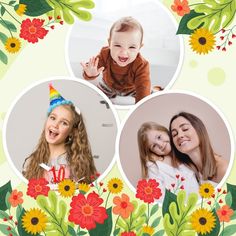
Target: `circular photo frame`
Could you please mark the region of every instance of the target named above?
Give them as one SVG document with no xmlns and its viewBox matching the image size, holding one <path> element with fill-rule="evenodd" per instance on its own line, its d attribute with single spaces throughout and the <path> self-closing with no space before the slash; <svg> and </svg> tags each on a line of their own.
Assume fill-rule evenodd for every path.
<svg viewBox="0 0 236 236">
<path fill-rule="evenodd" d="M 150 68 L 151 91 L 154 92 L 170 88 L 176 79 L 182 65 L 184 52 L 183 51 L 183 41 L 182 36 L 176 35 L 177 28 L 177 23 L 173 16 L 165 6 L 161 2 L 155 1 L 145 1 L 145 3 L 136 1 L 119 2 L 112 0 L 104 9 L 104 5 L 97 5 L 98 12 L 96 12 L 96 16 L 91 20 L 90 24 L 80 21 L 76 21 L 68 35 L 66 47 L 66 55 L 67 65 L 72 76 L 83 78 L 83 69 L 80 63 L 83 62 L 88 62 L 91 57 L 97 56 L 102 48 L 109 46 L 108 38 L 110 34 L 109 31 L 114 22 L 123 17 L 130 16 L 137 20 L 143 26 L 143 45 L 140 50 L 140 54 L 149 62 Z M 130 106 L 135 104 L 135 95 L 122 96 L 118 95 L 110 99 L 117 108 L 130 108 Z M 102 79 L 102 72 L 100 76 L 94 79 L 88 81 L 97 86 Z M 110 70 L 107 66 L 109 63 L 104 63 L 104 72 Z M 109 4 L 113 7 L 109 8 Z"/>
<path fill-rule="evenodd" d="M 219 187 L 226 181 L 232 167 L 234 150 L 233 137 L 229 124 L 219 109 L 208 100 L 193 93 L 182 91 L 170 91 L 151 95 L 149 99 L 145 99 L 138 104 L 138 106 L 131 110 L 122 124 L 119 132 L 116 146 L 119 154 L 118 165 L 123 177 L 134 192 L 139 180 L 143 178 L 156 178 L 165 192 L 165 189 L 171 190 L 175 189 L 178 183 L 180 188 L 185 189 L 187 193 L 194 192 L 198 193 L 199 185 L 206 182 Z M 185 112 L 196 118 L 194 122 L 189 117 L 185 117 Z M 214 168 L 212 176 L 208 177 L 203 177 L 212 171 Z M 177 159 L 177 165 L 173 166 L 173 161 Z M 212 151 L 210 156 L 209 151 L 206 151 L 206 147 Z M 203 153 L 207 153 L 207 158 L 203 157 Z M 164 152 L 158 152 L 158 148 Z M 181 179 L 184 183 L 178 182 Z"/>
<path fill-rule="evenodd" d="M 88 142 L 91 149 L 93 161 L 97 172 L 101 175 L 99 178 L 103 178 L 111 169 L 115 161 L 115 143 L 117 134 L 118 120 L 117 114 L 112 104 L 100 90 L 86 81 L 80 80 L 70 77 L 58 77 L 60 76 L 46 79 L 29 87 L 19 95 L 13 103 L 7 114 L 3 127 L 3 142 L 4 148 L 8 161 L 15 172 L 25 183 L 27 180 L 22 174 L 24 161 L 39 147 L 40 141 L 40 137 L 45 131 L 45 138 L 47 133 L 46 128 L 48 120 L 55 120 L 51 115 L 57 107 L 51 113 L 48 109 L 52 104 L 62 97 L 66 101 L 72 101 L 76 111 L 82 117 L 87 136 Z M 52 125 L 49 130 L 52 139 L 60 135 L 59 128 Z M 63 115 L 63 119 L 58 123 L 65 127 L 67 120 Z M 81 139 L 85 139 L 84 135 Z M 102 133 L 103 138 L 100 137 Z M 72 142 L 74 142 L 72 137 Z"/>
</svg>

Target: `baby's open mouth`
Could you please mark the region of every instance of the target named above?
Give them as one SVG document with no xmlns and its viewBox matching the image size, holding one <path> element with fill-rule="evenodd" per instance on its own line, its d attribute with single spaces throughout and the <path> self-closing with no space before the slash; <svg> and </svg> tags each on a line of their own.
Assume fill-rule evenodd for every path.
<svg viewBox="0 0 236 236">
<path fill-rule="evenodd" d="M 118 57 L 119 59 L 119 61 L 124 62 L 126 62 L 128 59 L 128 57 Z"/>
</svg>

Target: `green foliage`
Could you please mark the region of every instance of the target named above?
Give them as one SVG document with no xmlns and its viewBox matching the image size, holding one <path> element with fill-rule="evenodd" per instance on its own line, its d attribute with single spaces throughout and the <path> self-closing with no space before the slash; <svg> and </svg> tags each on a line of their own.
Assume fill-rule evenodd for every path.
<svg viewBox="0 0 236 236">
<path fill-rule="evenodd" d="M 8 192 L 10 193 L 12 192 L 11 181 L 10 181 L 4 185 L 0 187 L 0 210 L 4 211 L 8 209 L 8 207 L 5 200 L 6 198 L 6 194 L 7 196 Z"/>
<path fill-rule="evenodd" d="M 232 208 L 230 209 L 236 210 L 236 185 L 232 185 L 228 183 L 227 184 L 227 192 L 230 193 L 231 193 L 232 201 L 232 203 L 230 207 Z"/>
<path fill-rule="evenodd" d="M 17 29 L 15 25 L 11 22 L 7 20 L 0 19 L 0 24 L 8 30 L 8 31 L 17 32 Z"/>
<path fill-rule="evenodd" d="M 177 196 L 177 201 L 172 201 L 169 206 L 169 213 L 165 213 L 163 221 L 164 228 L 166 232 L 167 235 L 184 236 L 194 236 L 195 232 L 192 230 L 191 225 L 189 221 L 189 215 L 190 211 L 194 208 L 197 202 L 198 198 L 198 197 L 196 193 L 190 193 L 188 199 L 187 204 L 185 204 L 186 192 L 184 191 L 180 191 Z M 172 216 L 173 223 L 171 222 L 171 218 Z"/>
<path fill-rule="evenodd" d="M 234 225 L 230 225 L 224 228 L 224 231 L 221 232 L 219 236 L 224 236 L 222 235 L 228 236 L 235 235 L 236 224 L 232 224 Z"/>
<path fill-rule="evenodd" d="M 109 236 L 111 235 L 112 227 L 112 212 L 111 214 L 112 207 L 111 207 L 106 210 L 108 217 L 104 222 L 104 224 L 98 224 L 97 222 L 96 227 L 97 228 L 90 230 L 89 231 L 89 235 L 92 236 L 102 235 L 103 236 Z"/>
<path fill-rule="evenodd" d="M 194 29 L 190 29 L 187 27 L 187 23 L 193 18 L 197 17 L 198 16 L 205 15 L 202 13 L 198 13 L 193 10 L 191 10 L 189 14 L 186 14 L 181 18 L 178 29 L 176 34 L 185 34 L 189 35 L 193 33 L 194 31 Z M 204 24 L 202 24 L 197 28 L 199 28 Z"/>
<path fill-rule="evenodd" d="M 57 194 L 53 191 L 49 191 L 48 196 L 48 197 L 41 195 L 38 196 L 36 200 L 41 209 L 48 215 L 48 224 L 46 228 L 47 235 L 55 235 L 56 232 L 60 232 L 61 235 L 69 235 L 67 229 L 68 231 L 68 227 L 69 223 L 65 218 L 67 215 L 67 207 L 66 203 L 62 200 L 58 201 Z"/>
<path fill-rule="evenodd" d="M 39 16 L 44 14 L 54 9 L 48 4 L 46 0 L 36 0 L 38 1 L 32 0 L 20 0 L 20 4 L 25 4 L 26 6 L 26 10 L 24 14 L 30 16 Z"/>
<path fill-rule="evenodd" d="M 0 39 L 5 46 L 5 42 L 6 43 L 8 37 L 4 34 L 5 33 L 0 32 Z"/>
<path fill-rule="evenodd" d="M 127 232 L 136 230 L 137 232 L 141 229 L 142 225 L 146 222 L 146 215 L 145 217 L 146 206 L 145 204 L 141 204 L 139 207 L 137 201 L 133 200 L 132 203 L 134 207 L 134 210 L 128 219 L 124 219 L 120 217 L 117 222 L 117 225 L 123 230 L 121 230 L 122 232 L 125 231 Z"/>
<path fill-rule="evenodd" d="M 199 15 L 194 17 L 188 21 L 187 26 L 190 30 L 193 30 L 202 27 L 206 28 L 214 34 L 218 32 L 219 32 L 220 29 L 224 28 L 230 24 L 233 21 L 236 9 L 236 4 L 235 0 L 203 0 L 203 4 L 198 4 L 194 9 L 196 13 L 202 14 L 204 15 Z"/>
<path fill-rule="evenodd" d="M 48 0 L 48 2 L 54 9 L 54 17 L 56 20 L 59 16 L 59 18 L 63 18 L 65 22 L 69 24 L 73 24 L 74 22 L 74 16 L 75 16 L 81 20 L 87 21 L 91 20 L 92 16 L 91 13 L 85 10 L 83 10 L 80 8 L 86 9 L 90 9 L 94 8 L 95 5 L 93 1 L 91 0 L 79 0 L 75 1 L 71 0 Z"/>
</svg>

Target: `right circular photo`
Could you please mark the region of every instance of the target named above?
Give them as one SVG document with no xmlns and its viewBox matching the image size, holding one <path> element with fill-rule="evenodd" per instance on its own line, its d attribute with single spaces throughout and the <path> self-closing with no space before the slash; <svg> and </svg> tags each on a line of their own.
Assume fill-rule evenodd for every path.
<svg viewBox="0 0 236 236">
<path fill-rule="evenodd" d="M 119 151 L 119 166 L 123 175 L 127 182 L 134 191 L 140 179 L 154 179 L 158 182 L 162 192 L 162 200 L 164 199 L 165 189 L 169 190 L 175 193 L 182 189 L 186 191 L 187 195 L 192 192 L 198 193 L 200 184 L 206 184 L 211 188 L 217 187 L 221 186 L 226 179 L 232 166 L 234 149 L 232 133 L 230 127 L 222 113 L 210 102 L 203 98 L 188 92 L 179 92 L 170 91 L 151 96 L 151 99 L 146 99 L 130 112 L 127 119 L 123 124 L 117 144 Z"/>
</svg>

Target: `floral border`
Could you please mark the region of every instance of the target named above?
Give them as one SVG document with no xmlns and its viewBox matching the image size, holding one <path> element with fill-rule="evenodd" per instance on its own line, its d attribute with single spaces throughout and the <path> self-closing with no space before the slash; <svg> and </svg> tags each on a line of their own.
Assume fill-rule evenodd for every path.
<svg viewBox="0 0 236 236">
<path fill-rule="evenodd" d="M 27 193 L 23 193 L 17 189 L 12 190 L 11 181 L 0 187 L 0 232 L 8 236 L 53 235 L 75 236 L 84 235 L 96 236 L 98 235 L 111 236 L 134 236 L 189 235 L 224 236 L 229 236 L 234 234 L 236 225 L 230 222 L 236 220 L 236 185 L 227 184 L 227 189 L 216 189 L 209 183 L 203 183 L 199 188 L 199 195 L 196 193 L 192 193 L 187 197 L 183 186 L 184 178 L 176 174 L 176 183 L 172 183 L 172 189 L 167 190 L 163 193 L 159 187 L 159 183 L 155 179 L 143 180 L 139 180 L 134 198 L 129 196 L 123 192 L 124 182 L 118 178 L 111 178 L 106 183 L 102 182 L 98 182 L 97 176 L 93 177 L 94 182 L 90 185 L 83 183 L 76 183 L 68 179 L 65 179 L 58 183 L 57 190 L 51 190 L 47 182 L 44 178 L 38 179 L 31 179 L 28 183 Z M 28 195 L 37 206 L 26 210 L 27 204 L 25 201 Z M 165 195 L 162 207 L 159 206 L 158 201 L 163 194 Z M 200 206 L 196 203 L 201 195 L 201 201 Z"/>
</svg>

